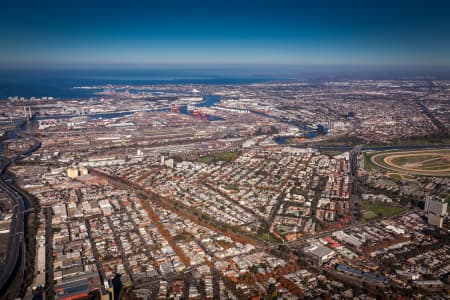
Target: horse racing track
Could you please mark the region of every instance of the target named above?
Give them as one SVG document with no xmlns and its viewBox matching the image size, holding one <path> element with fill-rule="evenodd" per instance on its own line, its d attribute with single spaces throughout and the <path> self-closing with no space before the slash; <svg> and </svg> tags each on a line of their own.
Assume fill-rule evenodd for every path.
<svg viewBox="0 0 450 300">
<path fill-rule="evenodd" d="M 450 149 L 429 149 L 425 150 L 384 152 L 373 154 L 370 158 L 371 162 L 379 167 L 393 171 L 426 176 L 450 176 Z"/>
</svg>

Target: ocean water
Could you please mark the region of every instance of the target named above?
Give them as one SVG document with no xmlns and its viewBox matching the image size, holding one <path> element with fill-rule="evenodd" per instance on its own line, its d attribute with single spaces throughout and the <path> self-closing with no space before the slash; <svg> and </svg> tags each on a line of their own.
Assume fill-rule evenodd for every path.
<svg viewBox="0 0 450 300">
<path fill-rule="evenodd" d="M 217 72 L 178 70 L 114 70 L 110 69 L 106 70 L 44 70 L 0 70 L 0 99 L 5 99 L 10 96 L 28 97 L 38 97 L 51 96 L 57 98 L 84 98 L 93 96 L 93 90 L 77 89 L 72 88 L 78 86 L 89 86 L 110 84 L 139 85 L 184 84 L 245 84 L 286 79 L 282 77 L 272 77 L 242 74 L 236 75 L 230 73 L 224 74 Z"/>
<path fill-rule="evenodd" d="M 342 67 L 321 65 L 308 67 L 294 66 L 269 67 L 265 66 L 238 66 L 206 67 L 202 69 L 197 66 L 182 69 L 150 67 L 121 68 L 117 69 L 111 67 L 95 69 L 84 66 L 76 68 L 56 68 L 12 69 L 0 68 L 0 100 L 12 96 L 27 97 L 36 97 L 51 96 L 57 98 L 84 98 L 93 96 L 93 90 L 72 89 L 76 86 L 88 86 L 112 84 L 133 85 L 186 84 L 245 84 L 272 81 L 303 80 L 310 82 L 320 82 L 324 80 L 384 79 L 399 79 L 418 80 L 445 79 L 450 80 L 450 68 L 370 67 L 340 66 Z"/>
</svg>

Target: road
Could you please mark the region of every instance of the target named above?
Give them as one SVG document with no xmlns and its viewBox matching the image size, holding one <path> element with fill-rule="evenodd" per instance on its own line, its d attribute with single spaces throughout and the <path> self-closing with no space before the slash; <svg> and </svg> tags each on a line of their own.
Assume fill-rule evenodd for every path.
<svg viewBox="0 0 450 300">
<path fill-rule="evenodd" d="M 361 150 L 362 146 L 358 145 L 353 148 L 350 152 L 349 157 L 350 170 L 349 175 L 349 195 L 351 204 L 352 220 L 352 224 L 355 224 L 358 217 L 358 208 L 355 206 L 359 199 L 357 192 L 357 182 L 356 177 L 357 179 L 358 161 L 358 156 Z"/>
<path fill-rule="evenodd" d="M 89 239 L 93 248 L 93 254 L 95 259 L 97 270 L 99 270 L 100 279 L 102 284 L 101 283 L 100 289 L 101 287 L 101 294 L 103 295 L 107 294 L 106 288 L 105 288 L 104 284 L 103 284 L 106 278 L 106 276 L 101 262 L 99 258 L 99 254 L 96 247 L 94 246 L 95 244 L 91 229 L 90 222 L 86 218 L 85 222 Z"/>
<path fill-rule="evenodd" d="M 0 295 L 4 295 L 6 292 L 9 285 L 13 283 L 16 271 L 20 268 L 23 263 L 21 256 L 23 257 L 25 248 L 23 243 L 24 239 L 24 214 L 23 216 L 24 208 L 24 202 L 20 195 L 8 185 L 3 178 L 10 161 L 2 158 L 0 182 L 0 187 L 15 202 L 14 211 L 10 227 L 10 236 L 8 242 L 8 250 L 6 254 L 5 264 L 2 267 L 2 272 L 0 275 Z M 22 252 L 22 255 L 17 255 Z"/>
<path fill-rule="evenodd" d="M 35 144 L 28 149 L 19 153 L 11 159 L 0 155 L 0 188 L 15 202 L 14 211 L 10 227 L 10 237 L 8 243 L 8 249 L 7 256 L 0 275 L 0 297 L 2 299 L 11 284 L 18 288 L 12 292 L 19 294 L 22 283 L 24 272 L 26 256 L 25 226 L 26 220 L 25 216 L 28 210 L 28 201 L 27 196 L 15 189 L 11 182 L 8 182 L 5 177 L 9 165 L 30 155 L 35 151 L 40 148 L 41 144 L 39 140 L 20 131 L 20 124 L 15 132 L 19 138 L 31 138 Z M 16 278 L 17 272 L 20 272 L 20 285 Z M 6 297 L 12 297 L 11 294 Z"/>
<path fill-rule="evenodd" d="M 50 207 L 46 207 L 45 210 L 46 224 L 45 233 L 46 255 L 46 294 L 48 300 L 54 300 L 54 281 L 52 252 L 53 251 L 52 246 L 52 212 Z"/>
</svg>

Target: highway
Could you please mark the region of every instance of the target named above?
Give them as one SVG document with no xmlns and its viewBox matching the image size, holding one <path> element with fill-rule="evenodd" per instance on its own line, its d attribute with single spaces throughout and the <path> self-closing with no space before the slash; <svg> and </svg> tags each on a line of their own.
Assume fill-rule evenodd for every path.
<svg viewBox="0 0 450 300">
<path fill-rule="evenodd" d="M 19 277 L 21 282 L 24 275 L 26 249 L 25 232 L 26 214 L 28 210 L 28 201 L 25 195 L 14 188 L 10 182 L 6 181 L 4 176 L 10 164 L 20 160 L 30 155 L 35 151 L 40 148 L 41 144 L 39 140 L 20 131 L 21 126 L 17 126 L 16 133 L 19 138 L 31 138 L 34 142 L 33 146 L 11 158 L 0 156 L 0 188 L 15 202 L 14 211 L 10 227 L 10 237 L 8 241 L 8 249 L 7 256 L 0 275 L 0 297 L 2 300 L 11 284 L 14 283 L 15 287 L 20 287 L 23 282 L 18 283 L 15 279 L 17 272 L 22 273 Z M 19 295 L 7 295 L 7 298 L 14 298 Z M 13 291 L 18 294 L 20 290 L 19 288 Z"/>
<path fill-rule="evenodd" d="M 54 279 L 53 281 L 54 275 L 53 264 L 52 253 L 53 249 L 52 248 L 52 214 L 51 207 L 44 207 L 46 227 L 45 234 L 46 254 L 45 252 L 46 258 L 45 257 L 46 265 L 46 295 L 48 300 L 54 300 Z"/>
<path fill-rule="evenodd" d="M 349 195 L 351 203 L 352 225 L 356 223 L 358 216 L 358 209 L 356 206 L 356 202 L 358 202 L 359 198 L 356 185 L 357 183 L 356 179 L 357 175 L 358 165 L 358 156 L 361 150 L 362 146 L 358 145 L 353 148 L 350 152 L 349 157 L 350 168 L 349 177 Z"/>
</svg>

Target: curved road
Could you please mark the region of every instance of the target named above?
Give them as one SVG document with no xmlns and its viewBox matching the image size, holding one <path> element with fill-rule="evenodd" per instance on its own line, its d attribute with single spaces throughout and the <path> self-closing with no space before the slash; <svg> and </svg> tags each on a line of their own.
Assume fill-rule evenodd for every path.
<svg viewBox="0 0 450 300">
<path fill-rule="evenodd" d="M 0 188 L 15 202 L 14 211 L 10 227 L 10 237 L 8 241 L 8 247 L 7 256 L 0 275 L 0 298 L 2 298 L 15 277 L 17 271 L 19 270 L 22 274 L 19 280 L 22 280 L 24 271 L 26 248 L 25 237 L 24 233 L 26 220 L 25 215 L 27 212 L 25 205 L 27 201 L 26 196 L 12 187 L 10 183 L 5 180 L 4 176 L 6 173 L 8 166 L 12 163 L 20 160 L 30 155 L 35 151 L 40 148 L 41 144 L 39 140 L 20 131 L 20 125 L 17 129 L 17 136 L 21 138 L 29 137 L 34 141 L 34 145 L 28 149 L 19 153 L 14 157 L 10 159 L 2 156 L 0 158 Z"/>
</svg>

